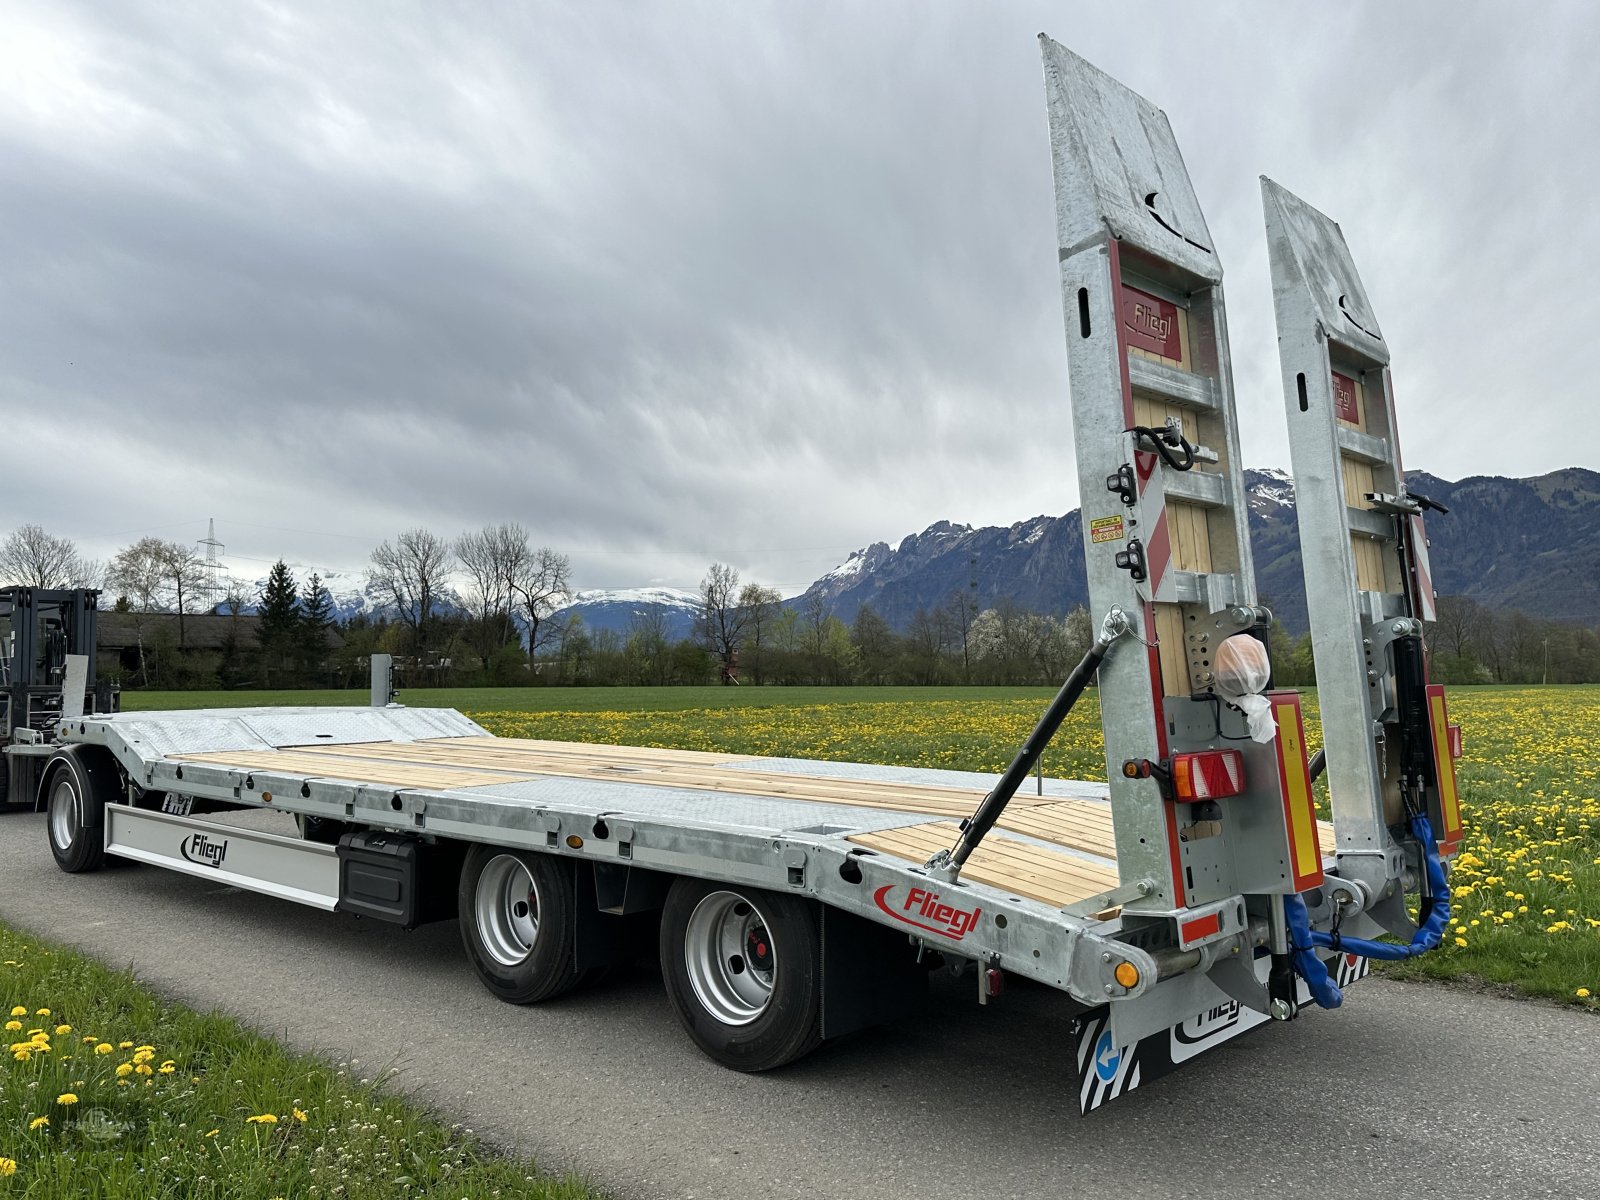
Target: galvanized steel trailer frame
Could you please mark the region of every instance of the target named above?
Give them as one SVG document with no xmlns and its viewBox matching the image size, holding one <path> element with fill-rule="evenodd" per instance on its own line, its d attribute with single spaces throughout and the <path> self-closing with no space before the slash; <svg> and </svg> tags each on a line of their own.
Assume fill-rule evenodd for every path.
<svg viewBox="0 0 1600 1200">
<path fill-rule="evenodd" d="M 63 729 L 58 747 L 104 747 L 124 771 L 129 793 L 107 811 L 106 852 L 212 879 L 226 874 L 221 863 L 186 860 L 168 832 L 186 837 L 197 829 L 218 837 L 253 836 L 238 826 L 134 806 L 138 794 L 187 797 L 231 808 L 255 808 L 330 820 L 412 836 L 525 849 L 618 868 L 719 880 L 815 898 L 829 906 L 913 935 L 882 912 L 871 898 L 880 887 L 931 885 L 921 867 L 863 849 L 844 835 L 909 824 L 917 818 L 903 812 L 757 795 L 742 796 L 629 783 L 565 778 L 443 789 L 393 786 L 172 759 L 190 753 L 492 736 L 456 711 L 393 707 L 209 710 L 84 716 Z M 963 938 L 929 937 L 928 946 L 1058 987 L 1086 1006 L 1144 993 L 1164 971 L 1150 951 L 1118 940 L 1118 922 L 1070 915 L 982 883 L 962 879 L 951 896 L 984 916 Z M 337 880 L 311 885 L 303 877 L 281 890 L 272 879 L 237 873 L 237 886 L 329 909 L 336 908 Z M 990 777 L 859 765 L 847 779 L 987 783 Z M 1141 983 L 1132 989 L 1115 982 L 1115 966 L 1126 960 L 1140 969 Z M 1095 785 L 1049 782 L 1053 795 L 1092 796 Z M 265 846 L 286 840 L 321 853 L 331 848 L 268 834 Z M 782 760 L 806 770 L 841 765 Z"/>
</svg>

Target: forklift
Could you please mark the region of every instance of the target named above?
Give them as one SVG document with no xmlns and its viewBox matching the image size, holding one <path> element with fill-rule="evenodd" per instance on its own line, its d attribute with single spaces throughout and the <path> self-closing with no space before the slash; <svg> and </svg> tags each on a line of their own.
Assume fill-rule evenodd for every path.
<svg viewBox="0 0 1600 1200">
<path fill-rule="evenodd" d="M 90 712 L 111 712 L 117 710 L 118 692 L 112 685 L 95 686 L 98 590 L 89 589 L 55 589 L 17 586 L 0 588 L 0 813 L 33 809 L 38 766 L 49 756 L 60 719 Z"/>
</svg>

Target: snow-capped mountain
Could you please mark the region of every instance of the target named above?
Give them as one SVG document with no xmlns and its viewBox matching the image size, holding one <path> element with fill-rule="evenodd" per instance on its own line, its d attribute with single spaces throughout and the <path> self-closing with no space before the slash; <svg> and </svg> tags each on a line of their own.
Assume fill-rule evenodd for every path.
<svg viewBox="0 0 1600 1200">
<path fill-rule="evenodd" d="M 641 622 L 659 613 L 663 623 L 663 631 L 669 640 L 680 640 L 693 634 L 696 619 L 701 609 L 701 601 L 698 593 L 682 589 L 661 587 L 645 587 L 628 589 L 595 589 L 576 592 L 571 603 L 554 614 L 558 618 L 574 615 L 580 617 L 587 631 L 610 630 L 625 636 Z"/>
<path fill-rule="evenodd" d="M 935 610 L 959 594 L 980 610 L 1006 600 L 1031 611 L 1059 615 L 1088 601 L 1078 509 L 1058 517 L 1042 515 L 1005 527 L 975 527 L 940 521 L 892 546 L 880 542 L 855 552 L 791 603 L 803 605 L 818 594 L 835 616 L 847 622 L 867 603 L 893 627 L 905 630 L 918 609 Z M 1244 479 L 1260 589 L 1292 628 L 1304 628 L 1305 608 L 1300 578 L 1294 480 L 1285 470 L 1246 470 Z"/>
</svg>

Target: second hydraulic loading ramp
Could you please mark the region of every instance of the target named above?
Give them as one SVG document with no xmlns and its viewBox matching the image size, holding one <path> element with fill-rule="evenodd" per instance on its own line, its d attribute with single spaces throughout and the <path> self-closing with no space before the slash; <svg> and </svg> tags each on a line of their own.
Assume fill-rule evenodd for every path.
<svg viewBox="0 0 1600 1200">
<path fill-rule="evenodd" d="M 1428 683 L 1423 624 L 1436 618 L 1423 513 L 1434 502 L 1406 491 L 1400 453 L 1388 348 L 1338 224 L 1265 176 L 1262 185 L 1303 561 L 1340 877 L 1358 881 L 1368 890 L 1369 915 L 1389 932 L 1407 938 L 1415 930 L 1395 883 L 1404 876 L 1402 855 L 1393 833 L 1413 814 L 1425 811 L 1445 855 L 1460 841 L 1461 825 L 1444 688 Z"/>
<path fill-rule="evenodd" d="M 1297 696 L 1279 692 L 1270 697 L 1280 736 L 1263 743 L 1249 739 L 1242 715 L 1217 693 L 1215 651 L 1228 637 L 1261 635 L 1271 616 L 1257 606 L 1233 396 L 1220 263 L 1167 118 L 1158 108 L 1049 38 L 1041 37 L 1056 188 L 1060 266 L 1090 606 L 1099 615 L 1118 607 L 1131 617 L 1144 648 L 1126 642 L 1100 667 L 1100 693 L 1124 921 L 1146 921 L 1151 940 L 1170 939 L 1184 951 L 1230 935 L 1245 912 L 1272 927 L 1276 973 L 1272 995 L 1289 1001 L 1280 897 L 1314 886 L 1322 878 Z M 1240 789 L 1208 803 L 1183 802 L 1171 778 L 1186 754 L 1222 752 L 1243 761 Z M 1211 980 L 1252 1007 L 1265 1010 L 1267 987 L 1249 971 L 1223 968 Z M 1117 1035 L 1126 1046 L 1139 1032 L 1125 1027 Z M 1163 1014 L 1168 1024 L 1190 1014 Z"/>
</svg>

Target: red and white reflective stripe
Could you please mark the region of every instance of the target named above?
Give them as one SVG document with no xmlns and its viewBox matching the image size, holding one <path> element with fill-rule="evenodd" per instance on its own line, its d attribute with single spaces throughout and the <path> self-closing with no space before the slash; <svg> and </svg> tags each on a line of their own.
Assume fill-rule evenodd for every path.
<svg viewBox="0 0 1600 1200">
<path fill-rule="evenodd" d="M 1189 802 L 1217 799 L 1240 794 L 1244 787 L 1244 767 L 1242 754 L 1237 750 L 1224 749 L 1177 754 L 1173 756 L 1170 769 L 1174 795 L 1177 800 Z"/>
<path fill-rule="evenodd" d="M 1179 944 L 1185 948 L 1204 939 L 1218 935 L 1222 930 L 1220 913 L 1213 912 L 1205 916 L 1179 922 Z"/>
</svg>

